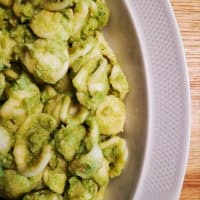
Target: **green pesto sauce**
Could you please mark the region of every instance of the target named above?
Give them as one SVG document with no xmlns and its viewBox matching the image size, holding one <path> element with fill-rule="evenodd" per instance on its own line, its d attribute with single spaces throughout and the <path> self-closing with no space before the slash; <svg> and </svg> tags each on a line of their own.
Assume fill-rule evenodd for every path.
<svg viewBox="0 0 200 200">
<path fill-rule="evenodd" d="M 11 0 L 0 0 L 0 198 L 13 200 L 17 199 L 28 200 L 102 200 L 110 179 L 121 174 L 127 159 L 127 148 L 125 140 L 117 136 L 123 131 L 125 119 L 125 107 L 123 101 L 128 92 L 128 83 L 126 77 L 121 68 L 114 53 L 105 40 L 101 30 L 109 21 L 109 10 L 104 0 L 35 0 L 31 1 Z"/>
</svg>

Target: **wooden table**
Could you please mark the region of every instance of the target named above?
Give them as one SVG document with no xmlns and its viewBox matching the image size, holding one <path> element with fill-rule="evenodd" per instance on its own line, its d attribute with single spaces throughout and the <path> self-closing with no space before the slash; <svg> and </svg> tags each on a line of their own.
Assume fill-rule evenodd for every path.
<svg viewBox="0 0 200 200">
<path fill-rule="evenodd" d="M 192 104 L 192 123 L 191 138 L 190 153 L 188 165 L 184 183 L 181 196 L 181 200 L 200 200 L 200 0 L 171 0 L 172 4 L 181 32 L 185 48 L 188 65 L 189 71 L 191 88 Z"/>
</svg>

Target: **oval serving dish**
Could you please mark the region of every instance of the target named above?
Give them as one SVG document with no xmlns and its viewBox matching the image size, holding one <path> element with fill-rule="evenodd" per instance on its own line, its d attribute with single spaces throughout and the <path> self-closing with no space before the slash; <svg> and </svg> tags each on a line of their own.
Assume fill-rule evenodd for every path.
<svg viewBox="0 0 200 200">
<path fill-rule="evenodd" d="M 130 92 L 127 98 L 127 119 L 125 137 L 127 139 L 129 148 L 129 160 L 125 169 L 121 177 L 115 179 L 110 185 L 106 195 L 106 200 L 175 200 L 179 199 L 181 188 L 183 182 L 188 154 L 190 130 L 190 97 L 187 67 L 182 44 L 174 15 L 169 1 L 151 0 L 106 0 L 111 12 L 111 19 L 109 24 L 105 31 L 105 35 L 117 56 L 128 78 L 130 86 Z"/>
</svg>

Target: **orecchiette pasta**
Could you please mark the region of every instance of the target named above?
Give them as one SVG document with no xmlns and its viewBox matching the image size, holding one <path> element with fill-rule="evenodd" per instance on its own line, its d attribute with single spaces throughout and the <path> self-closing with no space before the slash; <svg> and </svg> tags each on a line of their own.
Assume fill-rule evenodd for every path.
<svg viewBox="0 0 200 200">
<path fill-rule="evenodd" d="M 16 44 L 14 40 L 12 39 L 11 38 L 9 34 L 6 30 L 0 30 L 0 69 L 4 68 L 4 66 L 9 67 L 10 67 L 10 62 L 12 57 L 13 49 Z"/>
<path fill-rule="evenodd" d="M 88 136 L 85 140 L 86 144 L 86 148 L 88 152 L 84 154 L 84 153 L 80 155 L 75 159 L 71 163 L 69 168 L 70 172 L 84 179 L 90 178 L 94 176 L 102 166 L 103 164 L 103 160 L 104 160 L 102 151 L 98 144 L 99 131 L 98 128 L 96 121 L 93 119 L 89 119 L 88 123 L 90 130 Z"/>
<path fill-rule="evenodd" d="M 37 115 L 32 115 L 27 118 L 20 128 L 17 133 L 15 146 L 14 147 L 14 151 L 13 151 L 17 168 L 21 174 L 28 177 L 32 177 L 37 175 L 43 172 L 43 171 L 47 165 L 51 158 L 51 148 L 49 144 L 48 143 L 50 139 L 50 135 L 52 131 L 56 128 L 56 121 L 54 118 L 47 114 L 35 114 Z"/>
<path fill-rule="evenodd" d="M 67 40 L 69 37 L 71 33 L 71 26 L 67 19 L 60 13 L 58 12 L 52 12 L 44 10 L 42 10 L 34 16 L 30 24 L 30 26 L 32 30 L 38 37 L 48 39 L 56 39 Z"/>
<path fill-rule="evenodd" d="M 62 78 L 68 70 L 69 62 L 68 50 L 64 43 L 63 42 L 54 40 L 38 39 L 32 44 L 27 44 L 27 49 L 28 49 L 25 54 L 24 63 L 30 73 L 32 74 L 41 81 L 52 84 L 54 84 Z"/>
<path fill-rule="evenodd" d="M 103 153 L 106 159 L 108 160 L 109 164 L 109 174 L 111 178 L 115 177 L 120 175 L 122 170 L 124 167 L 128 157 L 128 153 L 127 146 L 125 140 L 117 136 L 114 137 L 104 142 L 100 145 L 103 151 Z"/>
<path fill-rule="evenodd" d="M 126 111 L 123 101 L 129 90 L 127 79 L 113 51 L 109 46 L 100 30 L 107 24 L 109 17 L 109 10 L 104 0 L 0 0 L 0 198 L 13 200 L 17 199 L 28 200 L 102 200 L 110 179 L 120 175 L 126 163 L 128 155 L 127 144 L 119 135 L 124 129 Z"/>
<path fill-rule="evenodd" d="M 65 160 L 70 161 L 74 158 L 75 154 L 77 153 L 80 146 L 81 142 L 84 138 L 86 133 L 86 131 L 84 127 L 79 125 L 77 126 L 75 126 L 71 125 L 73 126 L 63 127 L 55 134 L 55 144 L 58 151 L 64 156 Z"/>
<path fill-rule="evenodd" d="M 29 178 L 25 177 L 17 172 L 16 170 L 5 170 L 3 174 L 4 175 L 0 177 L 0 192 L 2 197 L 2 194 L 4 198 L 12 199 L 16 199 L 27 193 L 28 193 L 40 186 L 41 182 L 41 179 L 42 175 L 40 174 L 36 176 Z"/>
<path fill-rule="evenodd" d="M 80 180 L 76 177 L 73 177 L 69 179 L 69 189 L 66 194 L 66 199 L 74 200 L 76 199 L 80 199 L 95 200 L 96 196 L 98 192 L 98 187 L 96 183 L 93 180 L 89 179 L 84 180 Z"/>
<path fill-rule="evenodd" d="M 118 98 L 113 95 L 110 95 L 105 98 L 105 99 L 98 107 L 96 111 L 96 117 L 99 127 L 101 133 L 107 135 L 115 135 L 123 131 L 125 120 L 125 107 L 122 101 Z"/>
<path fill-rule="evenodd" d="M 30 79 L 26 74 L 22 74 L 12 87 L 9 88 L 8 93 L 8 98 L 5 102 L 0 109 L 0 114 L 1 118 L 8 121 L 9 120 L 18 126 L 21 125 L 28 115 L 41 112 L 42 110 L 43 105 L 40 101 L 40 92 L 38 88 Z"/>
</svg>

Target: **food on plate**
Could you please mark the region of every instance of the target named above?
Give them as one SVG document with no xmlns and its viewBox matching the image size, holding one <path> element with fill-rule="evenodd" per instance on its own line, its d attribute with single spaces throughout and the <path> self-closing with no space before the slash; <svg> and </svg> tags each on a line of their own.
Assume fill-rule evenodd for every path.
<svg viewBox="0 0 200 200">
<path fill-rule="evenodd" d="M 39 200 L 103 200 L 105 192 L 111 178 L 119 176 L 124 168 L 128 157 L 127 141 L 118 135 L 124 131 L 126 109 L 123 101 L 129 90 L 127 79 L 114 53 L 106 41 L 101 31 L 109 19 L 109 10 L 104 0 L 37 0 L 31 1 L 23 0 L 0 0 L 0 198 L 6 199 Z"/>
</svg>

